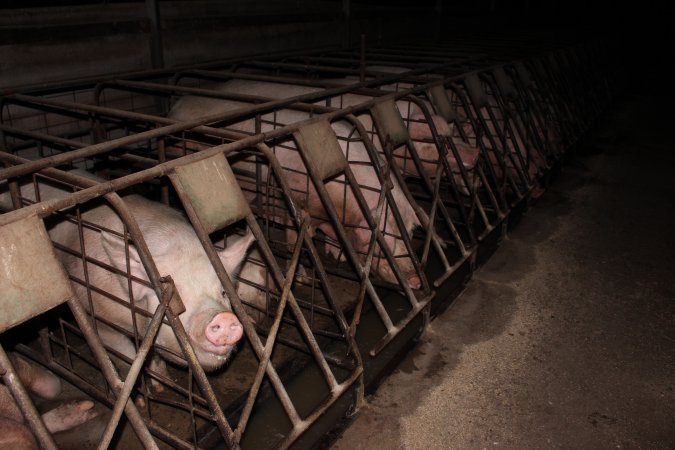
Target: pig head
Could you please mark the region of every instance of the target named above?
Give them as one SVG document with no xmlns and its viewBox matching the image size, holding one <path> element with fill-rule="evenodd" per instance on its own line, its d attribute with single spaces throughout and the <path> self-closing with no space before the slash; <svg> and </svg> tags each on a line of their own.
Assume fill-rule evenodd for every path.
<svg viewBox="0 0 675 450">
<path fill-rule="evenodd" d="M 214 370 L 224 364 L 244 332 L 242 326 L 232 311 L 229 299 L 225 296 L 220 282 L 191 226 L 181 213 L 171 208 L 135 195 L 123 198 L 141 228 L 152 257 L 160 274 L 171 276 L 186 309 L 180 318 L 189 336 L 199 362 L 205 370 Z M 84 241 L 87 254 L 125 273 L 129 272 L 135 280 L 149 281 L 135 245 L 127 243 L 112 231 L 122 231 L 122 225 L 117 216 L 109 207 L 101 205 L 83 214 L 83 218 L 105 227 L 110 231 L 85 231 Z M 127 276 L 112 273 L 90 264 L 88 271 L 89 281 L 121 299 L 133 301 L 137 307 L 153 312 L 160 303 L 154 290 L 144 283 L 133 280 L 130 290 Z M 133 322 L 128 306 L 120 304 L 101 294 L 93 293 L 92 304 L 88 305 L 86 288 L 75 282 L 76 293 L 87 307 L 129 331 L 133 331 Z M 235 274 L 244 258 L 246 250 L 253 238 L 249 236 L 220 252 L 221 260 L 230 277 Z M 160 352 L 165 358 L 180 364 L 183 360 L 172 355 L 182 353 L 172 330 L 164 324 L 158 333 L 156 344 L 169 350 Z M 99 328 L 104 342 L 110 343 L 126 356 L 133 358 L 136 352 L 129 338 L 104 325 Z M 80 258 L 64 254 L 62 258 L 70 274 L 78 277 L 85 274 Z M 63 244 L 70 248 L 79 248 L 78 236 L 72 232 L 66 233 L 56 228 L 52 234 L 53 240 L 63 239 Z M 136 318 L 142 332 L 149 320 L 138 314 Z M 163 365 L 154 359 L 155 368 L 163 372 Z"/>
</svg>

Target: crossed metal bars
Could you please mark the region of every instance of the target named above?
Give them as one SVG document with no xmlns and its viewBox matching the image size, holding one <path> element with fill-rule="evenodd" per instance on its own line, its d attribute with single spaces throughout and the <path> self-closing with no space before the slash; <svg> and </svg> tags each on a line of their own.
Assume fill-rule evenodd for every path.
<svg viewBox="0 0 675 450">
<path fill-rule="evenodd" d="M 528 60 L 519 65 L 508 64 L 504 66 L 505 72 L 514 84 L 513 92 L 498 78 L 502 75 L 497 72 L 479 72 L 479 79 L 488 95 L 497 101 L 491 106 L 497 108 L 508 117 L 513 117 L 510 131 L 505 124 L 496 134 L 502 143 L 515 141 L 514 136 L 519 135 L 523 142 L 533 143 L 536 151 L 544 152 L 548 162 L 559 157 L 550 147 L 551 144 L 541 132 L 548 125 L 557 127 L 566 143 L 577 141 L 590 121 L 599 113 L 610 94 L 609 89 L 600 90 L 598 94 L 577 102 L 565 92 L 582 93 L 584 84 L 589 82 L 607 85 L 602 81 L 596 81 L 600 74 L 595 65 L 577 76 L 566 70 L 583 60 L 587 61 L 589 57 L 586 53 L 577 53 L 571 50 L 558 52 L 547 60 Z M 227 153 L 250 146 L 256 146 L 261 153 L 267 151 L 273 161 L 273 154 L 263 143 L 266 139 L 300 131 L 291 127 L 283 127 L 266 134 L 262 139 L 258 136 L 243 136 L 203 126 L 214 121 L 227 120 L 227 117 L 218 116 L 181 124 L 175 124 L 156 117 L 130 112 L 122 114 L 103 107 L 94 107 L 86 108 L 82 105 L 63 105 L 55 101 L 35 99 L 29 96 L 16 95 L 8 101 L 23 104 L 40 104 L 49 110 L 77 110 L 94 116 L 109 114 L 133 120 L 155 124 L 158 128 L 143 131 L 135 136 L 125 136 L 114 141 L 91 145 L 83 144 L 64 137 L 54 136 L 35 131 L 19 130 L 11 126 L 1 125 L 0 132 L 4 135 L 21 136 L 26 139 L 36 139 L 48 145 L 58 145 L 79 149 L 67 154 L 52 157 L 36 162 L 26 163 L 0 170 L 0 175 L 4 178 L 30 173 L 36 170 L 51 171 L 48 167 L 60 163 L 72 161 L 80 157 L 100 154 L 135 144 L 143 139 L 156 139 L 161 143 L 166 135 L 190 130 L 218 137 L 225 140 L 240 139 L 240 141 L 211 149 L 181 158 L 181 163 L 187 164 L 197 162 L 220 153 Z M 168 174 L 175 184 L 178 177 L 171 171 L 177 167 L 175 161 L 162 162 L 162 156 L 158 165 L 153 159 L 126 152 L 119 156 L 125 159 L 150 167 L 144 171 L 108 182 L 103 187 L 91 186 L 71 195 L 69 201 L 61 200 L 49 201 L 0 217 L 0 224 L 8 224 L 15 219 L 19 220 L 33 213 L 44 215 L 68 205 L 84 202 L 91 195 L 106 195 L 107 200 L 114 204 L 115 200 L 111 200 L 111 191 L 157 176 Z M 275 263 L 269 248 L 263 250 L 263 256 L 267 263 L 274 266 L 274 278 L 281 295 L 271 337 L 273 342 L 281 319 L 279 314 L 287 304 L 292 309 L 301 328 L 311 336 L 311 331 L 296 314 L 302 315 L 296 302 L 294 306 L 290 285 L 294 269 L 298 262 L 301 242 L 312 249 L 312 240 L 307 234 L 307 220 L 298 216 L 294 218 L 301 234 L 293 250 L 290 266 L 285 278 Z M 480 124 L 475 124 L 474 129 L 489 129 L 485 121 L 488 117 L 494 123 L 500 122 L 498 117 L 490 117 L 490 113 L 480 114 L 476 109 L 476 105 L 486 106 L 474 89 L 473 96 L 465 81 L 466 77 L 446 80 L 446 87 L 451 86 L 456 88 L 457 96 L 465 111 L 473 111 L 469 118 Z M 171 322 L 171 311 L 170 302 L 173 296 L 170 282 L 159 280 L 159 284 L 153 283 L 155 290 L 162 295 L 163 302 L 153 316 L 152 327 L 159 327 L 165 314 Z M 134 363 L 126 384 L 121 388 L 113 413 L 116 421 L 126 406 L 132 403 L 126 401 L 144 360 L 139 357 Z M 235 445 L 248 418 L 249 411 L 242 418 L 239 427 L 234 430 L 228 428 L 216 411 L 216 422 L 230 444 Z M 288 414 L 294 424 L 293 432 L 286 438 L 283 445 L 287 445 L 300 434 L 311 421 L 293 414 L 293 409 L 285 405 Z M 263 376 L 269 369 L 269 353 L 272 347 L 256 348 L 256 353 L 260 358 L 261 363 L 253 385 L 259 386 Z M 518 165 L 511 163 L 523 173 L 519 184 L 511 183 L 517 188 L 527 187 L 527 173 L 525 169 L 529 163 L 529 153 L 516 151 L 512 158 L 520 158 Z M 372 101 L 362 108 L 348 108 L 346 114 L 325 109 L 325 115 L 322 119 L 330 121 L 341 117 L 353 120 L 349 114 L 374 106 L 380 102 Z M 322 361 L 321 351 L 316 347 L 312 347 L 313 357 L 318 358 L 322 371 L 333 391 L 337 392 L 335 379 L 331 379 L 330 369 Z M 176 188 L 193 223 L 199 223 L 199 212 L 191 209 L 191 203 L 185 199 L 180 187 Z M 363 269 L 361 274 L 366 274 L 378 233 L 370 245 L 365 266 L 361 266 L 355 255 L 350 255 L 354 265 Z M 209 257 L 213 259 L 213 250 L 205 230 L 195 227 Z M 266 240 L 255 220 L 246 218 L 247 223 L 251 228 L 259 242 Z M 369 223 L 377 225 L 384 204 L 385 192 L 380 197 L 375 217 L 368 217 Z M 321 186 L 323 181 L 312 166 L 312 162 L 305 161 L 315 186 Z M 302 101 L 315 100 L 319 97 L 310 97 L 277 102 L 274 107 L 290 106 Z M 148 349 L 152 342 L 151 327 L 141 345 L 139 355 Z M 253 113 L 263 111 L 273 103 L 258 99 L 261 104 L 252 108 Z M 355 319 L 351 325 L 344 321 L 340 323 L 347 338 L 357 322 Z M 227 286 L 226 274 L 218 273 L 228 295 L 234 292 L 232 285 Z M 142 235 L 134 235 L 133 222 L 129 228 L 129 234 L 134 242 L 142 242 Z M 238 315 L 243 310 L 235 291 L 233 306 Z M 483 172 L 480 172 L 485 186 L 497 187 Z M 433 241 L 432 236 L 427 235 L 424 246 L 425 256 Z M 116 426 L 113 419 L 108 425 L 105 441 Z M 55 178 L 64 179 L 72 176 L 55 171 L 51 173 Z M 87 186 L 87 182 L 81 179 L 69 178 L 76 185 Z M 14 164 L 20 162 L 6 155 L 0 157 L 6 162 Z M 322 123 L 318 118 L 307 120 L 306 125 Z M 111 384 L 116 381 L 114 374 L 107 373 L 106 377 Z M 162 435 L 152 424 L 147 424 L 151 432 Z M 497 196 L 503 191 L 495 188 L 494 201 L 498 204 Z M 423 75 L 433 71 L 424 69 L 413 75 Z M 391 95 L 385 101 L 404 97 Z M 429 117 L 428 108 L 423 107 L 427 121 Z M 247 336 L 252 333 L 257 338 L 255 331 L 246 329 Z M 205 377 L 201 379 L 198 375 L 198 382 L 208 383 Z M 438 184 L 431 186 L 437 196 Z M 192 359 L 189 350 L 185 350 L 188 360 Z M 438 171 L 436 177 L 429 181 L 435 181 L 441 178 Z M 42 438 L 44 434 L 39 430 L 35 433 Z M 367 130 L 360 130 L 360 134 L 367 135 Z M 385 155 L 391 148 L 385 145 Z M 414 94 L 420 94 L 423 90 L 419 88 Z M 370 289 L 365 281 L 361 286 Z M 218 264 L 212 260 L 217 272 Z M 393 168 L 392 174 L 400 177 Z M 321 264 L 318 256 L 315 264 Z M 397 80 L 393 75 L 389 81 Z M 147 271 L 147 261 L 143 261 Z M 484 171 L 489 172 L 490 168 L 486 167 Z M 142 421 L 136 424 L 141 428 Z M 423 301 L 420 310 L 425 307 Z M 2 366 L 7 367 L 3 359 Z M 391 167 L 391 156 L 388 163 Z M 367 86 L 363 83 L 361 89 Z M 11 374 L 11 368 L 7 373 Z"/>
</svg>

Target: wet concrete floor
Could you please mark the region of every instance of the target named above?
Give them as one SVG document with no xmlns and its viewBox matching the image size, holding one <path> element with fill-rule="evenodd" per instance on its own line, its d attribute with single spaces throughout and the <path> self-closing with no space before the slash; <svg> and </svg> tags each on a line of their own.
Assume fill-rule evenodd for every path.
<svg viewBox="0 0 675 450">
<path fill-rule="evenodd" d="M 675 155 L 674 112 L 654 110 L 659 99 L 642 95 L 624 95 L 594 129 L 586 148 L 592 151 L 566 165 L 562 175 L 531 210 L 445 313 L 433 321 L 419 345 L 369 400 L 332 449 L 336 450 L 371 449 L 618 449 L 675 449 Z"/>
</svg>

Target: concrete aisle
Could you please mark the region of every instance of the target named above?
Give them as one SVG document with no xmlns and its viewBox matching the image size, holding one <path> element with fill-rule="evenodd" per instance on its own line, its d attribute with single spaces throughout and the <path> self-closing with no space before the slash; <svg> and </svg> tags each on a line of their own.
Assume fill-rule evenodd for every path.
<svg viewBox="0 0 675 450">
<path fill-rule="evenodd" d="M 623 98 L 596 129 L 599 134 L 613 137 L 611 143 L 605 139 L 599 153 L 578 157 L 530 212 L 486 265 L 478 271 L 464 293 L 431 326 L 419 346 L 377 392 L 332 449 L 546 449 L 550 448 L 597 449 L 623 448 L 654 449 L 675 449 L 675 137 L 675 114 L 671 111 L 655 111 L 656 99 L 634 95 Z"/>
</svg>

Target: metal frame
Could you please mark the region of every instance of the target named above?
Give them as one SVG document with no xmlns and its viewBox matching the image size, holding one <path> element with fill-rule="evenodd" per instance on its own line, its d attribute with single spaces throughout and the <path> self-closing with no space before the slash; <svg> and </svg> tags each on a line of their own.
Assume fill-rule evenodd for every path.
<svg viewBox="0 0 675 450">
<path fill-rule="evenodd" d="M 265 238 L 252 215 L 249 212 L 247 221 L 259 242 L 263 242 L 260 248 L 278 284 L 278 288 L 283 291 L 279 305 L 288 304 L 294 315 L 295 319 L 294 323 L 303 331 L 304 340 L 314 344 L 310 346 L 315 359 L 319 361 L 331 391 L 331 397 L 323 402 L 318 409 L 307 418 L 301 418 L 286 395 L 282 384 L 272 365 L 268 363 L 269 355 L 274 344 L 276 335 L 283 312 L 283 306 L 279 306 L 280 310 L 277 315 L 276 321 L 266 340 L 267 343 L 264 350 L 260 341 L 256 342 L 257 336 L 250 323 L 243 321 L 249 341 L 253 343 L 254 348 L 261 361 L 259 366 L 265 369 L 257 375 L 255 381 L 255 388 L 250 391 L 249 399 L 246 407 L 249 412 L 255 399 L 264 373 L 272 380 L 276 393 L 287 400 L 282 400 L 286 406 L 289 417 L 293 423 L 293 429 L 286 439 L 284 446 L 296 439 L 312 422 L 313 418 L 317 418 L 351 386 L 360 379 L 362 369 L 358 357 L 358 352 L 349 333 L 347 323 L 339 309 L 334 309 L 334 315 L 342 329 L 342 339 L 349 343 L 347 354 L 353 355 L 357 358 L 356 363 L 352 365 L 352 375 L 338 384 L 328 368 L 325 357 L 319 352 L 313 335 L 301 315 L 300 309 L 292 294 L 289 290 L 292 277 L 286 280 L 276 266 L 276 261 L 271 259 L 272 255 L 264 242 Z M 174 329 L 183 334 L 184 338 L 178 336 L 190 363 L 190 373 L 195 375 L 205 398 L 198 403 L 202 404 L 206 403 L 215 416 L 215 422 L 221 433 L 230 445 L 235 446 L 241 436 L 247 420 L 246 415 L 242 417 L 239 427 L 234 430 L 230 429 L 229 425 L 209 384 L 208 380 L 196 361 L 190 349 L 187 337 L 180 328 L 180 322 L 167 310 L 168 321 Z M 90 185 L 90 188 L 79 191 L 67 199 L 55 200 L 56 205 L 65 201 L 71 206 L 82 202 L 110 191 L 110 185 L 91 185 L 90 181 L 52 169 L 43 169 L 43 172 L 57 179 L 64 179 L 81 186 Z M 213 257 L 215 251 L 208 240 L 208 236 L 202 227 L 198 216 L 181 193 L 180 185 L 176 185 L 176 189 L 181 197 L 197 233 L 201 238 L 208 255 Z M 244 317 L 245 311 L 241 305 L 235 299 L 233 288 L 216 255 L 216 259 L 212 261 L 224 287 L 230 296 L 233 306 L 240 317 Z M 188 448 L 190 444 L 153 422 L 150 430 L 158 436 L 176 446 Z M 128 395 L 143 364 L 143 354 L 139 352 L 139 358 L 135 359 L 132 366 L 135 376 L 128 375 L 124 395 Z M 153 177 L 146 170 L 127 177 L 117 188 L 130 186 Z M 173 160 L 166 164 L 170 167 L 163 167 L 163 174 L 199 160 L 201 158 L 192 159 L 188 157 L 183 160 Z M 77 377 L 65 375 L 63 367 L 56 369 L 57 364 L 52 361 L 43 361 L 53 370 L 78 385 L 83 384 L 75 381 Z M 4 222 L 32 211 L 34 207 L 28 206 L 15 212 L 6 214 L 2 218 Z M 301 240 L 305 248 L 312 245 L 310 240 L 307 236 L 307 227 L 305 223 L 300 230 Z M 155 313 L 153 322 L 158 328 L 166 311 L 159 310 Z M 15 163 L 24 162 L 19 158 L 6 154 L 2 154 L 3 161 Z M 62 208 L 57 206 L 40 208 L 41 214 L 45 215 Z M 135 244 L 142 248 L 143 236 L 132 234 L 132 238 Z M 299 209 L 293 205 L 290 195 L 286 189 L 286 197 L 289 202 L 289 208 L 297 214 Z M 109 422 L 106 438 L 114 431 L 116 422 Z M 150 347 L 146 343 L 151 343 L 153 338 L 146 338 L 141 348 L 147 352 Z M 103 392 L 94 397 L 101 401 L 109 401 Z M 293 264 L 297 264 L 300 246 L 298 244 Z M 315 249 L 309 253 L 314 255 L 315 263 L 319 264 Z M 328 290 L 328 298 L 332 296 L 326 282 L 321 285 Z M 23 347 L 26 353 L 36 356 L 28 347 Z M 5 127 L 4 131 L 8 133 L 12 132 L 11 127 Z M 124 211 L 124 202 L 119 205 L 120 211 Z M 85 389 L 89 394 L 93 394 L 91 388 Z M 268 156 L 273 160 L 273 154 L 268 151 Z M 325 274 L 319 265 L 318 272 Z M 59 145 L 65 144 L 65 140 L 60 140 Z M 117 408 L 113 414 L 119 415 Z M 113 181 L 120 183 L 120 178 Z M 128 221 L 134 217 L 126 217 Z M 82 195 L 86 190 L 88 195 Z M 143 139 L 137 137 L 136 141 Z"/>
<path fill-rule="evenodd" d="M 101 442 L 101 449 L 109 444 L 124 411 L 147 449 L 156 446 L 153 436 L 181 449 L 208 444 L 196 437 L 196 418 L 204 418 L 231 449 L 240 444 L 266 379 L 292 427 L 275 445 L 286 449 L 350 389 L 363 394 L 364 366 L 356 339 L 361 315 L 370 306 L 384 326 L 384 334 L 367 352 L 373 358 L 418 317 L 427 320 L 434 292 L 424 270 L 433 250 L 445 268 L 432 286 L 440 287 L 463 263 L 474 261 L 476 248 L 497 227 L 504 231 L 509 212 L 526 199 L 533 184 L 529 167 L 536 155 L 547 163 L 535 176 L 542 177 L 561 161 L 612 99 L 613 85 L 598 47 L 560 40 L 533 43 L 519 36 L 448 34 L 445 43 L 405 45 L 354 50 L 298 52 L 230 63 L 223 62 L 177 71 L 161 70 L 98 83 L 91 92 L 95 105 L 72 101 L 14 93 L 1 99 L 0 137 L 5 150 L 61 151 L 33 162 L 0 151 L 0 180 L 7 180 L 15 208 L 25 205 L 15 180 L 30 175 L 36 188 L 40 177 L 58 181 L 76 190 L 66 197 L 38 202 L 0 216 L 0 227 L 36 215 L 43 219 L 65 208 L 75 208 L 69 219 L 84 228 L 78 207 L 101 195 L 125 222 L 124 238 L 133 241 L 161 305 L 151 314 L 131 306 L 132 315 L 145 314 L 149 323 L 146 334 L 134 336 L 138 353 L 123 384 L 108 357 L 116 353 L 98 342 L 95 323 L 79 320 L 77 326 L 61 320 L 59 333 L 41 332 L 42 353 L 29 344 L 15 347 L 113 409 Z M 259 365 L 237 414 L 224 406 L 196 357 L 180 320 L 181 304 L 171 280 L 160 277 L 140 229 L 118 191 L 149 182 L 158 183 L 157 197 L 167 204 L 179 199 L 239 319 Z M 256 263 L 266 268 L 266 282 L 254 286 L 265 294 L 268 324 L 254 324 L 248 317 L 257 307 L 240 299 L 217 254 L 203 210 L 190 199 L 191 184 L 201 182 L 181 176 L 181 169 L 217 159 L 234 168 L 239 183 L 257 184 L 251 204 L 240 217 L 252 231 L 261 254 Z M 350 165 L 325 167 L 302 134 L 312 129 L 330 130 L 330 125 L 342 121 L 351 125 L 354 135 L 336 137 L 363 144 L 381 188 L 373 215 Z M 289 171 L 275 157 L 278 148 L 295 149 L 301 156 L 307 189 L 316 193 L 338 237 L 336 244 L 349 262 L 339 270 L 326 266 L 315 245 L 324 245 L 286 179 Z M 419 293 L 409 289 L 379 226 L 383 214 L 392 214 L 400 229 L 404 223 L 392 196 L 391 180 L 395 179 L 420 218 L 428 216 L 420 249 L 412 244 L 418 238 L 402 233 L 401 237 L 424 287 Z M 429 90 L 440 87 L 451 99 L 458 138 L 478 145 L 484 162 L 475 169 L 480 182 L 467 198 L 461 196 L 445 156 L 450 152 L 461 161 L 456 143 L 439 135 L 431 116 L 443 110 Z M 310 356 L 330 393 L 308 413 L 299 410 L 287 388 L 287 379 L 271 357 L 275 344 Z M 414 103 L 422 112 L 442 161 L 433 177 L 425 174 L 412 142 L 378 117 L 379 109 L 395 101 Z M 140 416 L 129 396 L 137 392 L 149 402 L 162 400 L 145 386 L 150 378 L 185 394 L 193 429 L 191 437 L 182 436 Z M 143 368 L 160 326 L 172 327 L 201 394 Z M 234 78 L 299 83 L 321 90 L 280 100 L 188 87 L 178 84 L 187 78 L 212 80 Z M 365 254 L 356 253 L 325 185 L 338 179 L 352 194 L 373 235 Z M 243 109 L 182 122 L 161 117 L 171 96 L 196 95 L 231 99 L 251 105 Z M 49 347 L 59 344 L 74 355 L 80 352 L 61 337 L 68 333 L 82 334 L 102 367 L 106 390 L 82 382 L 75 371 L 55 358 Z M 11 365 L 0 347 L 0 369 L 43 446 L 52 448 L 53 442 L 13 376 Z M 126 167 L 122 175 L 100 184 L 54 167 L 120 160 Z M 25 128 L 21 117 L 7 121 L 4 113 L 18 106 L 65 118 L 61 130 L 81 123 L 72 133 L 55 131 L 46 120 L 43 129 Z M 339 275 L 359 285 L 347 320 L 332 285 Z M 370 276 L 373 258 L 381 251 L 399 280 L 393 287 Z M 135 98 L 146 97 L 147 111 L 127 110 L 105 106 L 111 91 Z M 421 176 L 413 183 L 395 164 L 394 147 L 402 143 Z M 382 292 L 392 292 L 405 298 L 408 308 L 402 318 L 389 311 Z M 274 115 L 285 108 L 307 113 L 307 119 L 297 123 L 281 123 Z M 402 65 L 412 70 L 390 75 L 367 69 L 366 64 Z M 370 98 L 361 104 L 338 109 L 340 96 L 353 93 Z M 296 242 L 284 250 L 275 235 L 284 227 L 296 232 Z M 359 80 L 349 85 L 319 80 L 319 74 L 343 74 Z M 257 126 L 247 134 L 227 127 L 251 117 Z M 336 328 L 329 331 L 312 321 L 317 310 L 334 322 Z M 255 161 L 255 174 L 236 169 L 242 155 Z M 78 300 L 67 300 L 76 318 L 89 317 Z M 248 67 L 275 73 L 275 77 L 236 72 Z M 279 224 L 278 213 L 262 207 L 273 203 L 289 220 Z M 453 246 L 461 255 L 454 260 L 442 247 Z M 358 115 L 371 116 L 371 127 L 364 126 Z M 469 176 L 460 164 L 460 175 L 468 186 Z M 314 292 L 326 303 L 320 307 L 314 303 Z M 282 333 L 288 327 L 297 331 L 294 338 Z M 311 286 L 311 299 L 298 286 Z M 470 123 L 473 136 L 463 129 L 464 120 Z M 301 274 L 300 265 L 310 268 L 311 276 Z M 546 132 L 551 128 L 560 139 L 558 143 Z M 405 128 L 412 118 L 399 116 Z M 330 350 L 332 344 L 341 348 L 342 355 Z M 79 257 L 91 264 L 85 251 Z"/>
</svg>

